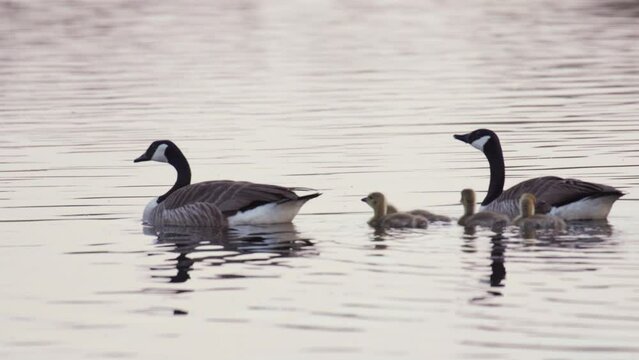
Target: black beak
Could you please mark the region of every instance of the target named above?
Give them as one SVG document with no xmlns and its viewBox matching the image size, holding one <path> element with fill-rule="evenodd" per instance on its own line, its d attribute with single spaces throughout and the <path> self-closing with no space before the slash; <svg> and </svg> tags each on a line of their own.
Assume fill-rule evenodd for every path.
<svg viewBox="0 0 639 360">
<path fill-rule="evenodd" d="M 367 198 L 365 197 L 361 199 L 362 202 L 366 202 Z"/>
<path fill-rule="evenodd" d="M 134 160 L 134 163 L 140 162 L 147 161 L 151 160 L 149 156 L 145 153 L 139 157 Z"/>
<path fill-rule="evenodd" d="M 470 133 L 466 134 L 460 135 L 455 134 L 454 137 L 456 139 L 462 141 L 466 143 L 470 143 L 469 137 L 470 139 Z"/>
</svg>

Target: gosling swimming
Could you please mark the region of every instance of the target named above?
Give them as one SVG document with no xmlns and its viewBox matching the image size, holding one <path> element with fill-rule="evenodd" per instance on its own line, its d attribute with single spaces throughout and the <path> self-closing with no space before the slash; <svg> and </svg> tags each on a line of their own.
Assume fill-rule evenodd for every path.
<svg viewBox="0 0 639 360">
<path fill-rule="evenodd" d="M 458 224 L 467 227 L 473 227 L 477 226 L 490 228 L 494 230 L 506 227 L 510 222 L 510 218 L 506 215 L 489 211 L 483 211 L 475 214 L 476 195 L 473 189 L 464 189 L 461 193 L 461 199 L 460 201 L 464 208 L 464 215 L 458 220 Z"/>
<path fill-rule="evenodd" d="M 565 230 L 566 224 L 564 220 L 557 216 L 537 214 L 535 214 L 536 199 L 534 195 L 530 193 L 525 193 L 520 196 L 519 202 L 520 214 L 513 221 L 513 225 L 528 229 L 532 228 L 537 229 L 545 229 L 561 231 Z"/>
<path fill-rule="evenodd" d="M 451 222 L 451 218 L 447 217 L 447 216 L 435 214 L 425 210 L 420 209 L 416 209 L 405 212 L 406 213 L 417 216 L 420 216 L 427 219 L 430 223 L 437 222 Z M 394 206 L 387 203 L 387 214 L 391 214 L 401 212 Z"/>
<path fill-rule="evenodd" d="M 387 213 L 387 205 L 385 197 L 382 193 L 377 192 L 373 192 L 361 200 L 369 205 L 374 211 L 374 216 L 367 222 L 371 227 L 380 228 L 428 228 L 428 220 L 423 217 L 406 213 L 398 212 L 390 214 Z"/>
</svg>

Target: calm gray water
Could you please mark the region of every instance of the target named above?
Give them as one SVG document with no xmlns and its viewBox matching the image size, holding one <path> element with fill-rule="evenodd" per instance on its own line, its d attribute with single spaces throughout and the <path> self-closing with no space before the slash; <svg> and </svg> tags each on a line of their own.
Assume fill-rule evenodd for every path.
<svg viewBox="0 0 639 360">
<path fill-rule="evenodd" d="M 303 1 L 60 1 L 0 1 L 0 272 L 0 359 L 150 358 L 293 359 L 636 359 L 639 355 L 639 251 L 637 202 L 639 195 L 639 2 L 635 1 Z M 370 191 L 383 191 L 402 209 L 425 207 L 450 216 L 460 216 L 459 191 L 469 186 L 483 193 L 488 183 L 488 166 L 482 154 L 451 135 L 487 126 L 501 134 L 508 169 L 507 186 L 529 177 L 552 174 L 611 184 L 629 193 L 613 207 L 607 223 L 572 223 L 568 235 L 523 239 L 512 231 L 499 236 L 484 230 L 468 236 L 458 226 L 433 226 L 429 229 L 376 235 L 366 224 L 371 212 L 359 199 Z M 194 181 L 232 179 L 317 188 L 325 194 L 307 204 L 292 225 L 242 228 L 228 236 L 172 228 L 160 233 L 140 226 L 141 212 L 150 197 L 163 193 L 174 181 L 174 170 L 160 163 L 132 164 L 153 139 L 172 138 L 190 159 Z"/>
</svg>

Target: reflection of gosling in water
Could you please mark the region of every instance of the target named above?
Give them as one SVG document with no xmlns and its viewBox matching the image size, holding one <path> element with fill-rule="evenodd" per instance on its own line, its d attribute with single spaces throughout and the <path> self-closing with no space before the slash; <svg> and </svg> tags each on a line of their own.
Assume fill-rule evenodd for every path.
<svg viewBox="0 0 639 360">
<path fill-rule="evenodd" d="M 378 228 L 427 228 L 428 224 L 428 220 L 420 216 L 414 215 L 407 213 L 396 212 L 391 214 L 387 213 L 387 205 L 385 197 L 382 193 L 376 192 L 370 194 L 366 197 L 361 199 L 362 201 L 367 203 L 374 211 L 374 216 L 367 222 L 370 226 Z"/>
<path fill-rule="evenodd" d="M 548 229 L 560 231 L 565 230 L 566 226 L 564 220 L 556 216 L 537 214 L 535 214 L 535 207 L 536 199 L 534 195 L 529 193 L 525 193 L 521 195 L 519 202 L 520 210 L 520 215 L 513 220 L 513 224 L 519 226 L 523 229 Z"/>
<path fill-rule="evenodd" d="M 422 217 L 426 219 L 430 222 L 450 222 L 451 220 L 449 217 L 441 215 L 434 214 L 426 210 L 417 209 L 415 210 L 404 212 L 413 215 Z M 387 204 L 387 214 L 391 214 L 401 212 L 397 208 L 390 204 Z"/>
<path fill-rule="evenodd" d="M 487 211 L 483 211 L 475 214 L 475 207 L 476 199 L 475 192 L 471 189 L 464 189 L 461 193 L 461 202 L 464 208 L 464 215 L 458 220 L 458 224 L 467 227 L 473 227 L 478 226 L 490 228 L 494 230 L 505 227 L 510 223 L 509 217 L 503 214 Z"/>
</svg>

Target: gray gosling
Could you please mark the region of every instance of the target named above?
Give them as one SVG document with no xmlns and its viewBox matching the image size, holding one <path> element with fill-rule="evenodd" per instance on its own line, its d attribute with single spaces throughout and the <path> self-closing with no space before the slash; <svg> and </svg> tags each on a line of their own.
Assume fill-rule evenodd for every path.
<svg viewBox="0 0 639 360">
<path fill-rule="evenodd" d="M 464 189 L 461 193 L 461 203 L 464 208 L 464 215 L 458 220 L 458 224 L 467 227 L 473 227 L 477 226 L 491 228 L 493 230 L 506 227 L 510 222 L 510 218 L 506 215 L 488 211 L 483 211 L 475 214 L 476 195 L 473 189 Z"/>
<path fill-rule="evenodd" d="M 556 216 L 539 214 L 535 214 L 536 197 L 530 193 L 525 193 L 520 196 L 519 203 L 520 213 L 513 221 L 513 225 L 519 226 L 523 229 L 547 229 L 559 231 L 565 230 L 566 224 L 564 220 Z"/>
<path fill-rule="evenodd" d="M 373 192 L 361 200 L 369 205 L 374 211 L 374 216 L 367 222 L 371 227 L 378 228 L 428 228 L 428 220 L 420 216 L 414 215 L 407 213 L 398 212 L 390 214 L 387 213 L 387 205 L 385 197 L 382 193 L 377 192 Z"/>
</svg>

